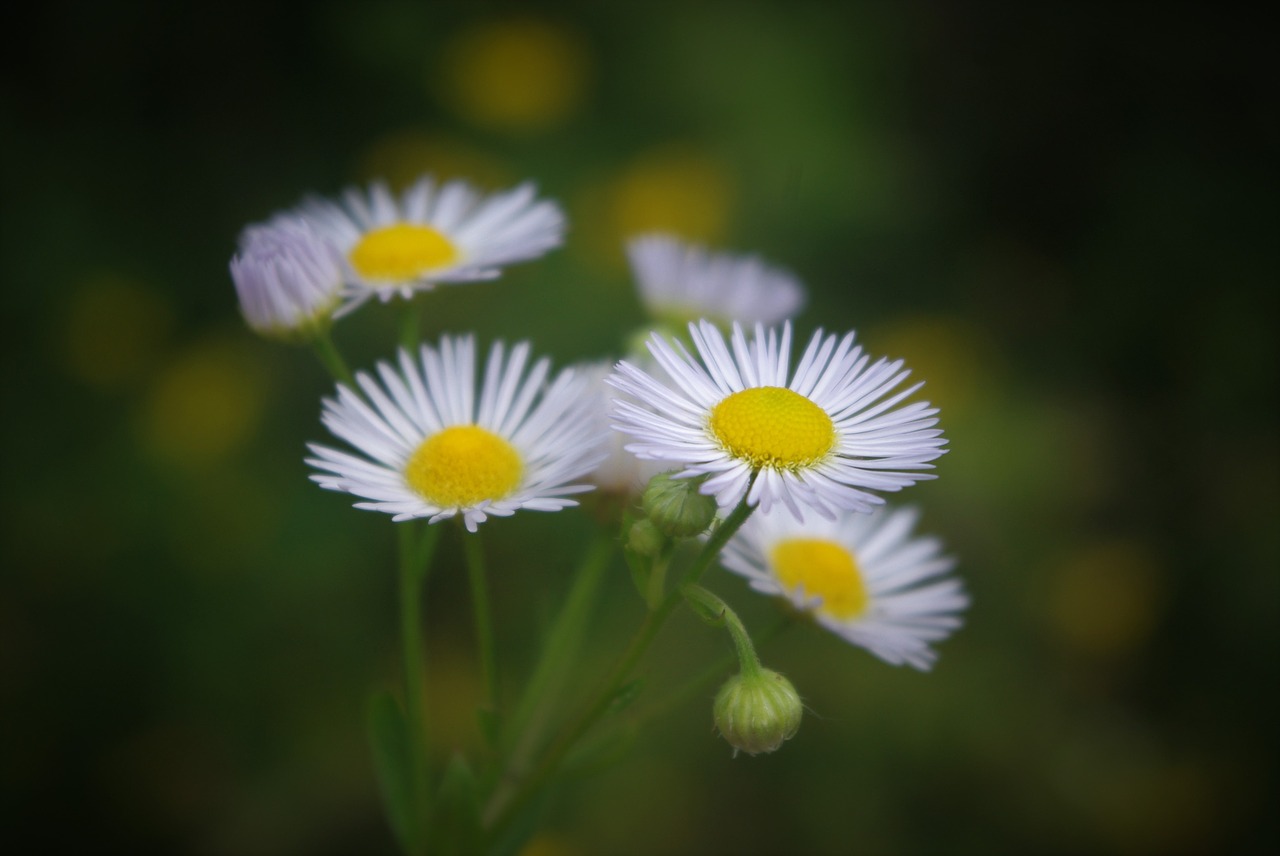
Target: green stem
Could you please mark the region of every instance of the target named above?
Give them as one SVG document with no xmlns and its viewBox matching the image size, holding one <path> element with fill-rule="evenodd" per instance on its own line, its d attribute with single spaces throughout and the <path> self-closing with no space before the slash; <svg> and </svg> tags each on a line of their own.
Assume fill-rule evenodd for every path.
<svg viewBox="0 0 1280 856">
<path fill-rule="evenodd" d="M 621 659 L 611 673 L 603 688 L 581 716 L 551 745 L 543 759 L 507 805 L 491 804 L 489 816 L 494 818 L 494 830 L 501 829 L 538 791 L 556 771 L 566 755 L 608 710 L 620 690 L 682 597 L 678 586 L 663 599 L 658 608 L 649 612 Z M 695 584 L 733 534 L 740 528 L 755 508 L 748 505 L 745 496 L 729 516 L 714 530 L 682 581 L 681 585 Z"/>
<path fill-rule="evenodd" d="M 463 532 L 464 550 L 472 596 L 475 626 L 485 694 L 484 707 L 495 714 L 499 703 L 493 623 L 482 548 L 479 533 Z"/>
<path fill-rule="evenodd" d="M 631 719 L 631 726 L 638 729 L 648 722 L 664 715 L 673 709 L 685 703 L 697 693 L 704 690 L 710 683 L 718 679 L 723 680 L 738 658 L 737 651 L 725 654 L 714 661 L 695 677 L 690 679 L 664 698 L 638 711 Z M 783 630 L 796 623 L 790 615 L 782 615 L 762 633 L 757 635 L 757 647 L 765 646 Z"/>
<path fill-rule="evenodd" d="M 421 615 L 424 588 L 438 535 L 436 528 L 430 526 L 419 536 L 417 520 L 397 524 L 400 553 L 400 613 L 405 689 L 405 700 L 412 757 L 411 761 L 416 802 L 425 817 L 428 808 L 429 798 L 427 756 L 427 740 L 428 726 L 425 703 L 425 670 Z"/>
<path fill-rule="evenodd" d="M 411 355 L 417 352 L 420 342 L 420 320 L 415 299 L 404 300 L 403 310 L 401 314 L 399 339 L 402 347 L 409 351 Z"/>
<path fill-rule="evenodd" d="M 510 751 L 507 756 L 506 769 L 490 802 L 489 807 L 502 804 L 511 796 L 540 740 L 549 717 L 556 707 L 578 654 L 600 583 L 616 546 L 616 540 L 602 530 L 585 554 L 575 574 L 574 581 L 548 635 L 536 668 L 504 730 Z"/>
<path fill-rule="evenodd" d="M 332 338 L 330 330 L 326 328 L 319 332 L 312 342 L 313 347 L 319 359 L 335 380 L 348 386 L 353 390 L 358 390 L 353 376 Z"/>
</svg>

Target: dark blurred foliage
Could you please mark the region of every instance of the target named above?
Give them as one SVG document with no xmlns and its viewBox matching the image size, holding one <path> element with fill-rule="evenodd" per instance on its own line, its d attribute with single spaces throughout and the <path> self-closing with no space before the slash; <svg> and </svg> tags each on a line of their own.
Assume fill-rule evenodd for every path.
<svg viewBox="0 0 1280 856">
<path fill-rule="evenodd" d="M 529 177 L 565 204 L 573 225 L 567 248 L 493 282 L 433 294 L 431 332 L 475 329 L 482 338 L 530 338 L 560 361 L 607 355 L 641 318 L 619 247 L 632 230 L 660 225 L 721 246 L 757 251 L 799 272 L 812 291 L 800 328 L 858 329 L 873 351 L 906 357 L 941 407 L 952 448 L 934 481 L 909 492 L 956 555 L 975 600 L 968 621 L 928 676 L 888 667 L 816 630 L 794 629 L 764 649 L 766 663 L 790 675 L 811 708 L 798 737 L 772 757 L 734 759 L 709 727 L 713 689 L 645 727 L 619 766 L 563 788 L 531 853 L 1260 852 L 1277 841 L 1277 448 L 1274 57 L 1269 28 L 1242 9 L 1209 4 L 695 3 L 424 4 L 385 2 L 164 4 L 35 3 L 7 22 L 0 119 L 3 142 L 3 588 L 0 592 L 0 693 L 4 694 L 3 827 L 14 852 L 156 850 L 241 854 L 390 852 L 361 727 L 363 698 L 397 678 L 392 536 L 388 522 L 307 484 L 302 443 L 325 437 L 316 415 L 329 383 L 310 353 L 255 340 L 240 322 L 226 268 L 239 228 L 301 198 L 381 174 L 399 182 L 425 168 L 499 187 Z M 515 681 L 591 526 L 586 514 L 528 515 L 487 525 L 507 679 Z M 456 539 L 448 538 L 427 605 L 439 757 L 474 744 L 475 667 Z M 686 618 L 671 626 L 650 662 L 652 695 L 725 651 L 725 640 Z M 580 683 L 589 689 L 641 616 L 619 566 Z M 390 352 L 392 314 L 372 305 L 338 327 L 338 337 L 360 367 Z M 759 628 L 773 607 L 724 574 L 713 582 Z"/>
</svg>

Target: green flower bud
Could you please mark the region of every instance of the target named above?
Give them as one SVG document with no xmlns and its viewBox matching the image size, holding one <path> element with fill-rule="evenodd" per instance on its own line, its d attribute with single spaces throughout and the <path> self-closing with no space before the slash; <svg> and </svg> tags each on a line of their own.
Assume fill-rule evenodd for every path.
<svg viewBox="0 0 1280 856">
<path fill-rule="evenodd" d="M 692 538 L 705 532 L 715 518 L 717 507 L 714 498 L 699 493 L 700 479 L 674 478 L 671 473 L 662 473 L 651 479 L 641 498 L 641 505 L 648 518 L 666 536 L 679 539 Z"/>
<path fill-rule="evenodd" d="M 627 536 L 627 547 L 635 553 L 650 558 L 657 557 L 666 543 L 667 539 L 650 521 L 641 519 L 637 521 L 631 526 Z"/>
<path fill-rule="evenodd" d="M 774 751 L 797 732 L 803 714 L 803 705 L 791 682 L 779 673 L 766 669 L 762 669 L 753 675 L 739 674 L 727 680 L 718 693 L 713 706 L 715 724 L 720 733 L 734 748 L 752 755 Z"/>
</svg>

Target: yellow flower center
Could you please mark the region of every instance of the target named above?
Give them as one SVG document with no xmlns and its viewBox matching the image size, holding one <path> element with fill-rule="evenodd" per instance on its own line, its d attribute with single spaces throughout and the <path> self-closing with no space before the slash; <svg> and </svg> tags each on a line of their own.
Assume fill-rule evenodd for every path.
<svg viewBox="0 0 1280 856">
<path fill-rule="evenodd" d="M 789 389 L 777 387 L 756 387 L 737 392 L 720 401 L 710 413 L 709 427 L 724 449 L 736 458 L 749 461 L 755 468 L 768 467 L 796 470 L 823 459 L 835 445 L 836 435 L 833 422 L 826 412 L 807 398 Z"/>
<path fill-rule="evenodd" d="M 770 557 L 775 575 L 784 588 L 793 591 L 802 590 L 806 596 L 823 598 L 819 611 L 839 619 L 851 619 L 863 614 L 869 606 L 869 594 L 854 557 L 845 547 L 835 542 L 819 539 L 796 538 L 780 542 L 773 549 Z"/>
<path fill-rule="evenodd" d="M 519 454 L 509 442 L 484 428 L 472 425 L 460 425 L 446 428 L 426 439 L 410 458 L 405 470 L 405 476 L 410 486 L 430 502 L 443 508 L 471 507 L 486 500 L 498 500 L 508 495 L 519 485 L 523 472 L 523 463 Z"/>
<path fill-rule="evenodd" d="M 357 273 L 370 280 L 394 281 L 411 280 L 427 272 L 449 266 L 458 260 L 459 254 L 453 243 L 436 229 L 421 224 L 399 223 L 370 231 L 350 250 L 349 261 Z"/>
</svg>

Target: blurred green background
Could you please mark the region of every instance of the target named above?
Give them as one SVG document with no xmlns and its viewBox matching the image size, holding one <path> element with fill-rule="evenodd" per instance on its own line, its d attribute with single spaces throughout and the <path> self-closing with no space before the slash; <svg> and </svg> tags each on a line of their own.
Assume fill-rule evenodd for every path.
<svg viewBox="0 0 1280 856">
<path fill-rule="evenodd" d="M 541 853 L 1250 853 L 1277 841 L 1277 449 L 1274 57 L 1261 21 L 1206 5 L 869 3 L 223 4 L 136 3 L 35 5 L 10 26 L 0 105 L 3 165 L 3 579 L 0 626 L 4 837 L 24 849 L 262 854 L 391 852 L 361 727 L 365 695 L 397 681 L 394 538 L 388 522 L 306 482 L 303 442 L 327 439 L 317 415 L 329 382 L 310 353 L 256 340 L 241 324 L 226 266 L 240 228 L 312 193 L 383 175 L 400 184 L 425 169 L 499 188 L 530 177 L 568 209 L 568 246 L 493 283 L 443 290 L 430 298 L 430 332 L 476 330 L 483 340 L 529 338 L 561 362 L 610 354 L 642 317 L 620 250 L 624 236 L 658 226 L 722 247 L 755 251 L 798 272 L 811 291 L 799 328 L 857 329 L 872 351 L 907 358 L 938 405 L 952 446 L 933 481 L 908 492 L 957 557 L 975 603 L 931 675 L 892 668 L 816 629 L 795 628 L 762 651 L 767 663 L 791 676 L 811 710 L 798 736 L 775 756 L 734 759 L 709 724 L 712 691 L 648 725 L 619 767 L 563 789 L 534 848 Z M 522 516 L 485 525 L 508 687 L 559 599 L 590 520 L 572 513 Z M 473 643 L 456 539 L 448 537 L 428 600 L 438 754 L 476 745 Z M 669 627 L 650 661 L 652 695 L 726 651 L 726 640 L 685 615 Z M 588 691 L 642 616 L 619 565 L 577 691 Z M 358 367 L 390 353 L 393 314 L 371 304 L 336 329 Z M 723 573 L 707 579 L 760 628 L 773 606 Z"/>
</svg>

